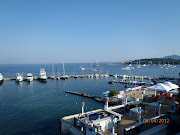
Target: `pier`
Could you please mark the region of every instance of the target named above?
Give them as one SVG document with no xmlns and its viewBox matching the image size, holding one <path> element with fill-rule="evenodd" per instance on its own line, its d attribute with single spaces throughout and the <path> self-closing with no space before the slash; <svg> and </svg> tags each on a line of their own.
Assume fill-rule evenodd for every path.
<svg viewBox="0 0 180 135">
<path fill-rule="evenodd" d="M 170 78 L 168 77 L 164 78 L 160 78 L 149 76 L 142 76 L 128 75 L 108 74 L 89 74 L 87 75 L 67 75 L 66 78 L 63 76 L 47 76 L 47 79 L 52 79 L 57 80 L 62 79 L 62 80 L 70 78 L 75 78 L 73 79 L 82 78 L 103 78 L 112 77 L 116 79 L 119 78 L 124 78 L 120 81 L 118 81 L 112 80 L 114 81 L 109 81 L 107 82 L 111 84 L 114 83 L 129 84 L 137 84 L 138 82 L 138 85 L 143 85 L 146 83 L 142 81 L 136 81 L 136 79 L 139 79 L 144 80 L 142 79 L 151 80 L 161 80 L 159 79 L 166 80 L 164 79 L 171 80 L 176 80 L 179 78 Z M 5 78 L 2 80 L 7 81 L 12 81 L 17 79 L 15 78 Z M 34 75 L 33 80 L 39 80 L 38 77 L 39 76 L 35 76 Z M 27 79 L 27 77 L 23 77 L 23 81 L 26 81 Z M 127 79 L 135 79 L 135 81 L 125 80 Z"/>
<path fill-rule="evenodd" d="M 68 93 L 81 96 L 91 98 L 95 99 L 93 98 L 97 97 L 93 95 L 89 95 L 85 93 L 82 93 L 71 91 L 66 90 L 65 92 Z"/>
<path fill-rule="evenodd" d="M 96 95 L 90 95 L 85 93 L 81 93 L 67 90 L 64 92 L 71 94 L 77 95 L 80 96 L 94 99 L 96 101 L 101 102 L 105 102 L 103 99 L 103 98 L 95 96 Z"/>
</svg>

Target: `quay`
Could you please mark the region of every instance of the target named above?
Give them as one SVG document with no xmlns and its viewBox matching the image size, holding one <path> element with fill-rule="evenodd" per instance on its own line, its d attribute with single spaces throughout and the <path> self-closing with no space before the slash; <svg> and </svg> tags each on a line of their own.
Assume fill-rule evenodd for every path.
<svg viewBox="0 0 180 135">
<path fill-rule="evenodd" d="M 85 93 L 81 93 L 67 90 L 64 92 L 77 95 L 90 98 L 94 98 L 93 99 L 97 97 L 93 95 L 89 95 Z"/>
<path fill-rule="evenodd" d="M 111 84 L 114 83 L 130 84 L 136 84 L 138 83 L 139 85 L 143 85 L 146 83 L 142 81 L 136 81 L 136 79 L 140 79 L 141 80 L 145 79 L 150 80 L 167 80 L 165 79 L 174 80 L 178 80 L 178 78 L 170 78 L 166 77 L 164 78 L 160 78 L 149 76 L 140 76 L 130 75 L 126 75 L 110 74 L 89 74 L 87 75 L 66 75 L 66 77 L 62 76 L 47 76 L 47 79 L 58 79 L 56 80 L 62 79 L 62 80 L 70 78 L 85 78 L 83 77 L 90 78 L 105 78 L 110 77 L 119 78 L 123 78 L 123 80 L 122 81 L 118 81 L 112 80 L 113 81 L 109 81 L 107 82 Z M 16 80 L 16 78 L 3 78 L 4 81 L 7 81 Z M 35 76 L 34 75 L 33 80 L 39 80 L 37 76 Z M 23 77 L 23 81 L 26 81 L 27 79 L 27 77 Z M 135 79 L 135 81 L 125 80 L 127 79 Z"/>
<path fill-rule="evenodd" d="M 90 95 L 85 93 L 81 93 L 73 91 L 66 90 L 65 93 L 73 94 L 76 95 L 84 97 L 93 99 L 98 102 L 103 102 L 104 104 L 106 100 L 104 99 L 106 98 L 99 97 L 94 95 Z M 117 105 L 122 104 L 122 100 L 115 98 L 110 98 L 109 100 L 109 104 L 112 105 Z"/>
</svg>

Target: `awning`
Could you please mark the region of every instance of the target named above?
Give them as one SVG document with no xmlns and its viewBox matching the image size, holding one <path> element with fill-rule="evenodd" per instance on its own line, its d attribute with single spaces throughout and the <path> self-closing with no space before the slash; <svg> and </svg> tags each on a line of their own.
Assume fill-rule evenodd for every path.
<svg viewBox="0 0 180 135">
<path fill-rule="evenodd" d="M 170 92 L 168 91 L 172 90 L 172 88 L 168 86 L 161 83 L 159 83 L 157 84 L 147 88 L 149 90 L 155 90 L 161 92 Z"/>
</svg>

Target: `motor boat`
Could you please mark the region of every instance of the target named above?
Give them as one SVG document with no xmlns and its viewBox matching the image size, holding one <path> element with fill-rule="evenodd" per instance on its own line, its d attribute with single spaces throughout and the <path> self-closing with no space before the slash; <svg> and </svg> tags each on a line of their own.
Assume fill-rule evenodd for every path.
<svg viewBox="0 0 180 135">
<path fill-rule="evenodd" d="M 42 68 L 40 71 L 39 78 L 40 81 L 46 81 L 47 77 L 46 74 L 45 69 Z"/>
<path fill-rule="evenodd" d="M 98 78 L 99 76 L 99 74 L 95 74 L 94 77 Z"/>
<path fill-rule="evenodd" d="M 4 79 L 1 73 L 0 74 L 0 82 L 3 82 L 3 78 Z"/>
<path fill-rule="evenodd" d="M 124 68 L 121 69 L 124 70 L 130 70 L 132 69 L 128 66 Z"/>
<path fill-rule="evenodd" d="M 90 69 L 90 71 L 92 71 L 96 72 L 98 70 L 96 69 Z"/>
<path fill-rule="evenodd" d="M 110 74 L 105 74 L 104 76 L 105 78 L 110 76 L 108 75 Z"/>
<path fill-rule="evenodd" d="M 84 71 L 86 69 L 82 67 L 81 66 L 81 70 Z"/>
<path fill-rule="evenodd" d="M 33 77 L 32 73 L 28 73 L 27 76 L 27 80 L 28 82 L 32 82 L 33 81 Z"/>
<path fill-rule="evenodd" d="M 16 79 L 17 82 L 22 82 L 23 80 L 23 78 L 20 73 L 18 73 Z"/>
</svg>

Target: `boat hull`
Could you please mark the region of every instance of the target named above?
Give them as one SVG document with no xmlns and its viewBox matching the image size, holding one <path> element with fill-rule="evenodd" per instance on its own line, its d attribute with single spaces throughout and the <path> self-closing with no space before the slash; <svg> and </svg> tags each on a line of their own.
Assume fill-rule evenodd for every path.
<svg viewBox="0 0 180 135">
<path fill-rule="evenodd" d="M 4 81 L 2 80 L 4 79 L 0 80 L 0 85 L 2 85 Z"/>
</svg>

